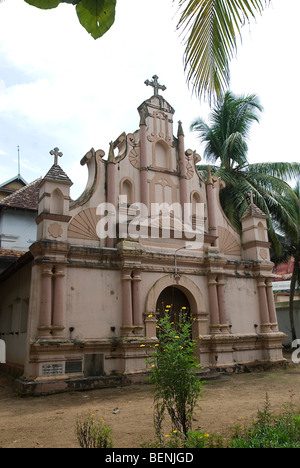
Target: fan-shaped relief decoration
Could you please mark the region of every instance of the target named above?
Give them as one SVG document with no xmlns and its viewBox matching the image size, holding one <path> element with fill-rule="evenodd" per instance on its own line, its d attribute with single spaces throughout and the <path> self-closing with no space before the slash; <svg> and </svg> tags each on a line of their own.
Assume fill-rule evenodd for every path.
<svg viewBox="0 0 300 468">
<path fill-rule="evenodd" d="M 186 176 L 188 180 L 192 178 L 194 174 L 194 170 L 193 163 L 199 162 L 199 159 L 201 159 L 198 154 L 195 153 L 195 151 L 189 150 L 188 149 L 185 153 L 186 163 Z"/>
<path fill-rule="evenodd" d="M 140 150 L 139 148 L 135 148 L 130 152 L 129 156 L 129 160 L 133 167 L 137 168 L 138 170 L 140 167 Z"/>
<path fill-rule="evenodd" d="M 127 135 L 127 141 L 128 147 L 132 146 L 132 148 L 129 154 L 129 160 L 133 167 L 137 168 L 138 170 L 140 167 L 140 142 L 138 141 L 137 134 L 135 133 L 131 133 Z"/>
<path fill-rule="evenodd" d="M 194 170 L 193 167 L 189 161 L 186 166 L 186 177 L 189 181 L 193 176 L 194 174 Z"/>
<path fill-rule="evenodd" d="M 233 234 L 229 232 L 226 228 L 219 226 L 218 229 L 219 243 L 219 247 L 222 252 L 226 255 L 239 256 L 241 255 L 241 248 Z"/>
<path fill-rule="evenodd" d="M 71 221 L 69 225 L 68 232 L 68 237 L 71 238 L 83 239 L 94 240 L 99 240 L 96 230 L 97 224 L 100 218 L 96 214 L 96 208 L 91 208 L 84 210 L 77 214 Z"/>
</svg>

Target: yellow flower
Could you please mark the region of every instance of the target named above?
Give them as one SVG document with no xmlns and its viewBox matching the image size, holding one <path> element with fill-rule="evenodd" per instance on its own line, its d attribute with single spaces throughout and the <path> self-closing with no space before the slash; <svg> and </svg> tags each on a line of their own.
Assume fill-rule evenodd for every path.
<svg viewBox="0 0 300 468">
<path fill-rule="evenodd" d="M 187 307 L 182 307 L 183 310 L 187 309 L 185 308 Z"/>
<path fill-rule="evenodd" d="M 175 336 L 176 339 L 179 339 L 179 336 Z"/>
<path fill-rule="evenodd" d="M 171 305 L 167 305 L 166 308 L 171 308 Z"/>
<path fill-rule="evenodd" d="M 154 316 L 150 314 L 149 316 L 148 314 L 148 318 L 152 318 Z"/>
<path fill-rule="evenodd" d="M 139 346 L 141 347 L 141 348 L 146 346 L 143 344 Z"/>
<path fill-rule="evenodd" d="M 153 368 L 157 367 L 153 364 L 152 367 Z"/>
<path fill-rule="evenodd" d="M 165 435 L 166 438 L 170 437 L 170 435 L 166 434 L 168 435 Z"/>
<path fill-rule="evenodd" d="M 161 327 L 157 326 L 155 327 L 158 329 Z"/>
<path fill-rule="evenodd" d="M 159 344 L 155 344 L 155 347 L 159 347 Z"/>
<path fill-rule="evenodd" d="M 100 421 L 103 422 L 104 422 L 104 420 L 101 416 Z"/>
<path fill-rule="evenodd" d="M 177 430 L 173 430 L 173 432 L 175 435 L 178 431 Z"/>
<path fill-rule="evenodd" d="M 200 341 L 202 338 L 202 336 L 200 334 L 199 337 Z"/>
<path fill-rule="evenodd" d="M 204 434 L 204 437 L 209 437 L 209 434 Z"/>
</svg>

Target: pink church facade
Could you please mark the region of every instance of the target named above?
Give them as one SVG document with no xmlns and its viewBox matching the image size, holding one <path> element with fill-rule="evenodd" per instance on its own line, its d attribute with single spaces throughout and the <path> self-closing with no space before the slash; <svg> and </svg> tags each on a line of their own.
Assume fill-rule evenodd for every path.
<svg viewBox="0 0 300 468">
<path fill-rule="evenodd" d="M 0 276 L 1 307 L 0 326 L 7 351 L 7 364 L 19 369 L 22 377 L 18 380 L 24 391 L 38 392 L 64 390 L 83 386 L 90 388 L 143 378 L 147 372 L 146 357 L 156 342 L 156 320 L 164 310 L 171 310 L 175 318 L 181 310 L 193 318 L 193 336 L 197 343 L 196 354 L 203 369 L 235 368 L 283 361 L 282 350 L 283 335 L 278 328 L 271 282 L 273 265 L 270 259 L 266 217 L 251 201 L 242 221 L 242 235 L 232 227 L 221 208 L 218 196 L 224 182 L 209 175 L 207 181 L 200 178 L 196 165 L 201 159 L 194 151 L 185 148 L 182 124 L 178 124 L 175 138 L 173 126 L 174 110 L 158 92 L 157 82 L 154 77 L 155 94 L 138 108 L 140 121 L 138 130 L 131 134 L 124 133 L 111 144 L 107 159 L 103 150 L 89 150 L 80 163 L 88 167 L 88 181 L 84 193 L 75 202 L 70 199 L 71 181 L 58 164 L 58 149 L 54 150 L 55 162 L 40 184 L 39 208 L 37 220 L 37 240 L 30 248 L 30 253 Z M 14 314 L 10 326 L 14 335 L 9 335 L 7 312 Z M 182 219 L 188 208 L 187 223 Z M 159 209 L 153 216 L 153 206 Z"/>
</svg>

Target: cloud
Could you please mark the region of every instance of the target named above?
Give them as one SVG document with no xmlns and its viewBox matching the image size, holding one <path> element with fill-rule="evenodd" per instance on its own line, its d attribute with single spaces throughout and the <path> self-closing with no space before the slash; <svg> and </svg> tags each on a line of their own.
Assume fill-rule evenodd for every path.
<svg viewBox="0 0 300 468">
<path fill-rule="evenodd" d="M 28 180 L 36 177 L 35 171 L 40 170 L 42 176 L 48 169 L 50 164 L 49 151 L 57 145 L 64 154 L 62 164 L 66 172 L 70 172 L 75 185 L 86 175 L 79 163 L 82 156 L 92 147 L 108 152 L 109 142 L 124 131 L 133 132 L 138 128 L 139 120 L 137 107 L 151 95 L 151 90 L 144 85 L 144 81 L 157 74 L 161 83 L 167 86 L 164 96 L 175 109 L 174 124 L 174 135 L 177 131 L 177 121 L 182 120 L 186 139 L 186 147 L 201 152 L 197 137 L 189 131 L 190 123 L 199 116 L 207 119 L 209 108 L 192 96 L 187 86 L 182 63 L 183 47 L 176 31 L 176 21 L 170 18 L 176 11 L 168 0 L 118 0 L 116 23 L 104 37 L 95 41 L 86 33 L 79 23 L 72 5 L 62 5 L 56 9 L 45 11 L 29 6 L 22 0 L 8 0 L 0 5 L 0 150 L 8 155 L 15 154 L 17 144 L 21 145 L 23 157 L 23 169 Z M 290 93 L 285 103 L 278 73 L 274 73 L 276 61 L 277 45 L 272 50 L 272 42 L 264 40 L 261 31 L 268 35 L 263 25 L 266 12 L 252 28 L 252 38 L 258 37 L 255 47 L 251 37 L 239 49 L 239 61 L 232 65 L 232 83 L 235 91 L 257 92 L 254 85 L 260 85 L 262 103 L 266 108 L 260 133 L 255 133 L 255 148 L 252 153 L 256 159 L 270 151 L 269 160 L 274 160 L 280 132 L 279 126 L 284 124 L 282 117 L 270 125 L 273 115 L 278 115 L 277 103 L 272 86 L 276 80 L 275 93 L 281 93 L 280 101 L 285 110 L 284 115 L 289 116 L 289 107 L 299 97 Z M 274 8 L 284 8 L 279 0 L 274 0 Z M 300 0 L 290 0 L 294 10 Z M 263 60 L 259 58 L 259 49 L 264 49 Z M 15 165 L 12 161 L 11 169 L 13 177 L 15 170 Z M 285 34 L 279 34 L 276 43 L 281 39 Z M 291 52 L 296 58 L 295 49 L 291 46 Z M 280 10 L 278 15 L 282 25 Z M 294 14 L 294 22 L 299 16 Z"/>
</svg>

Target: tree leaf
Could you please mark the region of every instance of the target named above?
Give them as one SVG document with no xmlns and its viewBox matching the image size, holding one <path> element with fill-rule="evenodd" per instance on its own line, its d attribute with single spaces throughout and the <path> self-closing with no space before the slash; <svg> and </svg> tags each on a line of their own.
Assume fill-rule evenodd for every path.
<svg viewBox="0 0 300 468">
<path fill-rule="evenodd" d="M 61 0 L 26 0 L 24 1 L 30 5 L 31 5 L 41 9 L 52 9 L 57 7 L 61 2 Z"/>
<path fill-rule="evenodd" d="M 271 0 L 172 0 L 178 2 L 181 12 L 177 28 L 184 34 L 185 45 L 184 62 L 188 82 L 199 97 L 206 96 L 210 103 L 221 98 L 230 84 L 230 73 L 229 64 L 231 59 L 235 56 L 237 48 L 237 38 L 242 36 L 241 31 L 245 22 L 260 15 Z"/>
<path fill-rule="evenodd" d="M 114 24 L 115 16 L 116 0 L 81 0 L 76 7 L 78 17 L 81 24 L 94 39 L 96 39 L 104 35 L 110 28 Z"/>
</svg>

